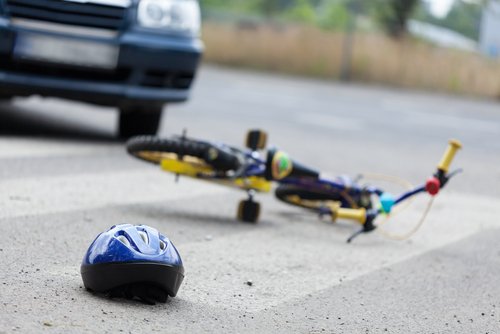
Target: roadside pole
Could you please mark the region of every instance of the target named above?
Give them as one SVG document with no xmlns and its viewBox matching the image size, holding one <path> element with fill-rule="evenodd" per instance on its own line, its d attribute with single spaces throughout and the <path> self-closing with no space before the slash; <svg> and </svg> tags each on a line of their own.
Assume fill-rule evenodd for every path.
<svg viewBox="0 0 500 334">
<path fill-rule="evenodd" d="M 348 5 L 349 13 L 349 18 L 346 25 L 346 30 L 343 42 L 342 52 L 341 59 L 341 66 L 340 77 L 341 81 L 347 82 L 351 80 L 352 74 L 352 66 L 353 52 L 355 33 L 357 25 L 357 18 L 359 10 L 359 4 L 356 2 L 352 2 Z"/>
</svg>

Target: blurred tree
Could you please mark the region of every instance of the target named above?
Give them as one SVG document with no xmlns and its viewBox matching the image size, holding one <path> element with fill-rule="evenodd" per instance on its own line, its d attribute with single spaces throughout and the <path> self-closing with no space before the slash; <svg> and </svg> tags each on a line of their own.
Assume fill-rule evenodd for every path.
<svg viewBox="0 0 500 334">
<path fill-rule="evenodd" d="M 271 17 L 276 15 L 283 7 L 282 7 L 285 3 L 281 0 L 256 0 L 254 6 L 257 11 L 263 14 L 268 17 Z"/>
<path fill-rule="evenodd" d="M 376 9 L 376 15 L 379 21 L 391 36 L 396 37 L 402 37 L 407 31 L 407 23 L 413 12 L 419 3 L 420 0 L 373 0 L 377 4 Z"/>
<path fill-rule="evenodd" d="M 313 24 L 317 21 L 316 12 L 315 8 L 313 5 L 312 1 L 308 0 L 295 0 L 294 5 L 287 10 L 284 15 L 287 18 L 297 22 Z M 270 1 L 266 0 L 264 1 Z"/>
<path fill-rule="evenodd" d="M 438 18 L 432 15 L 424 6 L 420 6 L 416 11 L 414 17 L 415 19 L 453 30 L 475 40 L 479 39 L 480 26 L 482 15 L 482 7 L 486 2 L 473 2 L 460 0 L 455 2 L 448 15 L 444 18 Z"/>
<path fill-rule="evenodd" d="M 346 1 L 335 0 L 333 1 L 325 1 L 321 7 L 321 12 L 318 21 L 319 24 L 322 28 L 336 30 L 344 30 L 348 25 L 349 21 L 351 18 L 351 14 L 347 5 Z"/>
</svg>

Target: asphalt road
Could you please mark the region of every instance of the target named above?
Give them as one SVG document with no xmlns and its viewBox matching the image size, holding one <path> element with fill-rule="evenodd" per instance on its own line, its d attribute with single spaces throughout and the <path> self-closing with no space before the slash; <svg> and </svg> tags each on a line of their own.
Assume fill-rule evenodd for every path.
<svg viewBox="0 0 500 334">
<path fill-rule="evenodd" d="M 359 238 L 354 244 L 346 245 L 345 240 L 357 227 L 347 223 L 332 224 L 275 201 L 272 195 L 259 195 L 264 211 L 259 226 L 240 224 L 234 219 L 237 203 L 245 195 L 236 191 L 186 179 L 175 185 L 173 177 L 127 156 L 121 142 L 114 140 L 115 113 L 103 108 L 56 100 L 31 98 L 0 106 L 0 333 L 77 332 L 175 332 L 424 333 L 498 333 L 500 326 L 500 227 L 500 105 L 495 102 L 356 85 L 348 85 L 209 67 L 202 69 L 191 103 L 170 107 L 162 126 L 161 135 L 179 134 L 185 127 L 192 136 L 241 145 L 247 128 L 265 128 L 270 134 L 270 142 L 286 150 L 294 157 L 329 174 L 385 173 L 402 177 L 414 183 L 422 182 L 433 170 L 450 137 L 462 139 L 465 149 L 458 154 L 455 165 L 466 169 L 438 198 L 425 226 L 410 240 L 396 243 L 376 233 Z M 137 302 L 111 300 L 85 292 L 78 269 L 87 247 L 98 233 L 118 223 L 148 224 L 156 227 L 173 239 L 185 262 L 186 278 L 178 296 L 164 305 L 147 306 Z M 409 229 L 418 218 L 425 201 L 418 201 L 387 227 L 389 231 Z"/>
</svg>

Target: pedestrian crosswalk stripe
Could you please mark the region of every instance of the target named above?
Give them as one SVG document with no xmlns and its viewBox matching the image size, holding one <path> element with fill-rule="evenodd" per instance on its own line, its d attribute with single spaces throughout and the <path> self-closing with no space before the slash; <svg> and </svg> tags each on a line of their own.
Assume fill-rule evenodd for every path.
<svg viewBox="0 0 500 334">
<path fill-rule="evenodd" d="M 68 175 L 52 177 L 17 179 L 0 181 L 0 218 L 53 213 L 88 209 L 127 204 L 183 199 L 204 194 L 215 194 L 229 191 L 222 187 L 183 178 L 182 185 L 176 185 L 173 176 L 152 168 L 145 170 L 122 171 L 91 174 L 81 174 L 77 176 Z"/>
</svg>

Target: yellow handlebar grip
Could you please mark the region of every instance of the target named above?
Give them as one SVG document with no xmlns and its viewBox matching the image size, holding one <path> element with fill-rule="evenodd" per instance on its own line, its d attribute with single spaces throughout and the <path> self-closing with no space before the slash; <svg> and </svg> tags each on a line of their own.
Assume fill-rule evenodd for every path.
<svg viewBox="0 0 500 334">
<path fill-rule="evenodd" d="M 335 213 L 335 218 L 354 220 L 360 223 L 361 224 L 365 224 L 366 220 L 367 220 L 366 215 L 366 209 L 362 208 L 358 209 L 353 209 L 339 208 Z"/>
<path fill-rule="evenodd" d="M 457 151 L 462 148 L 462 144 L 457 140 L 450 140 L 449 143 L 448 147 L 439 164 L 438 165 L 438 169 L 445 173 L 448 173 L 451 163 Z"/>
</svg>

